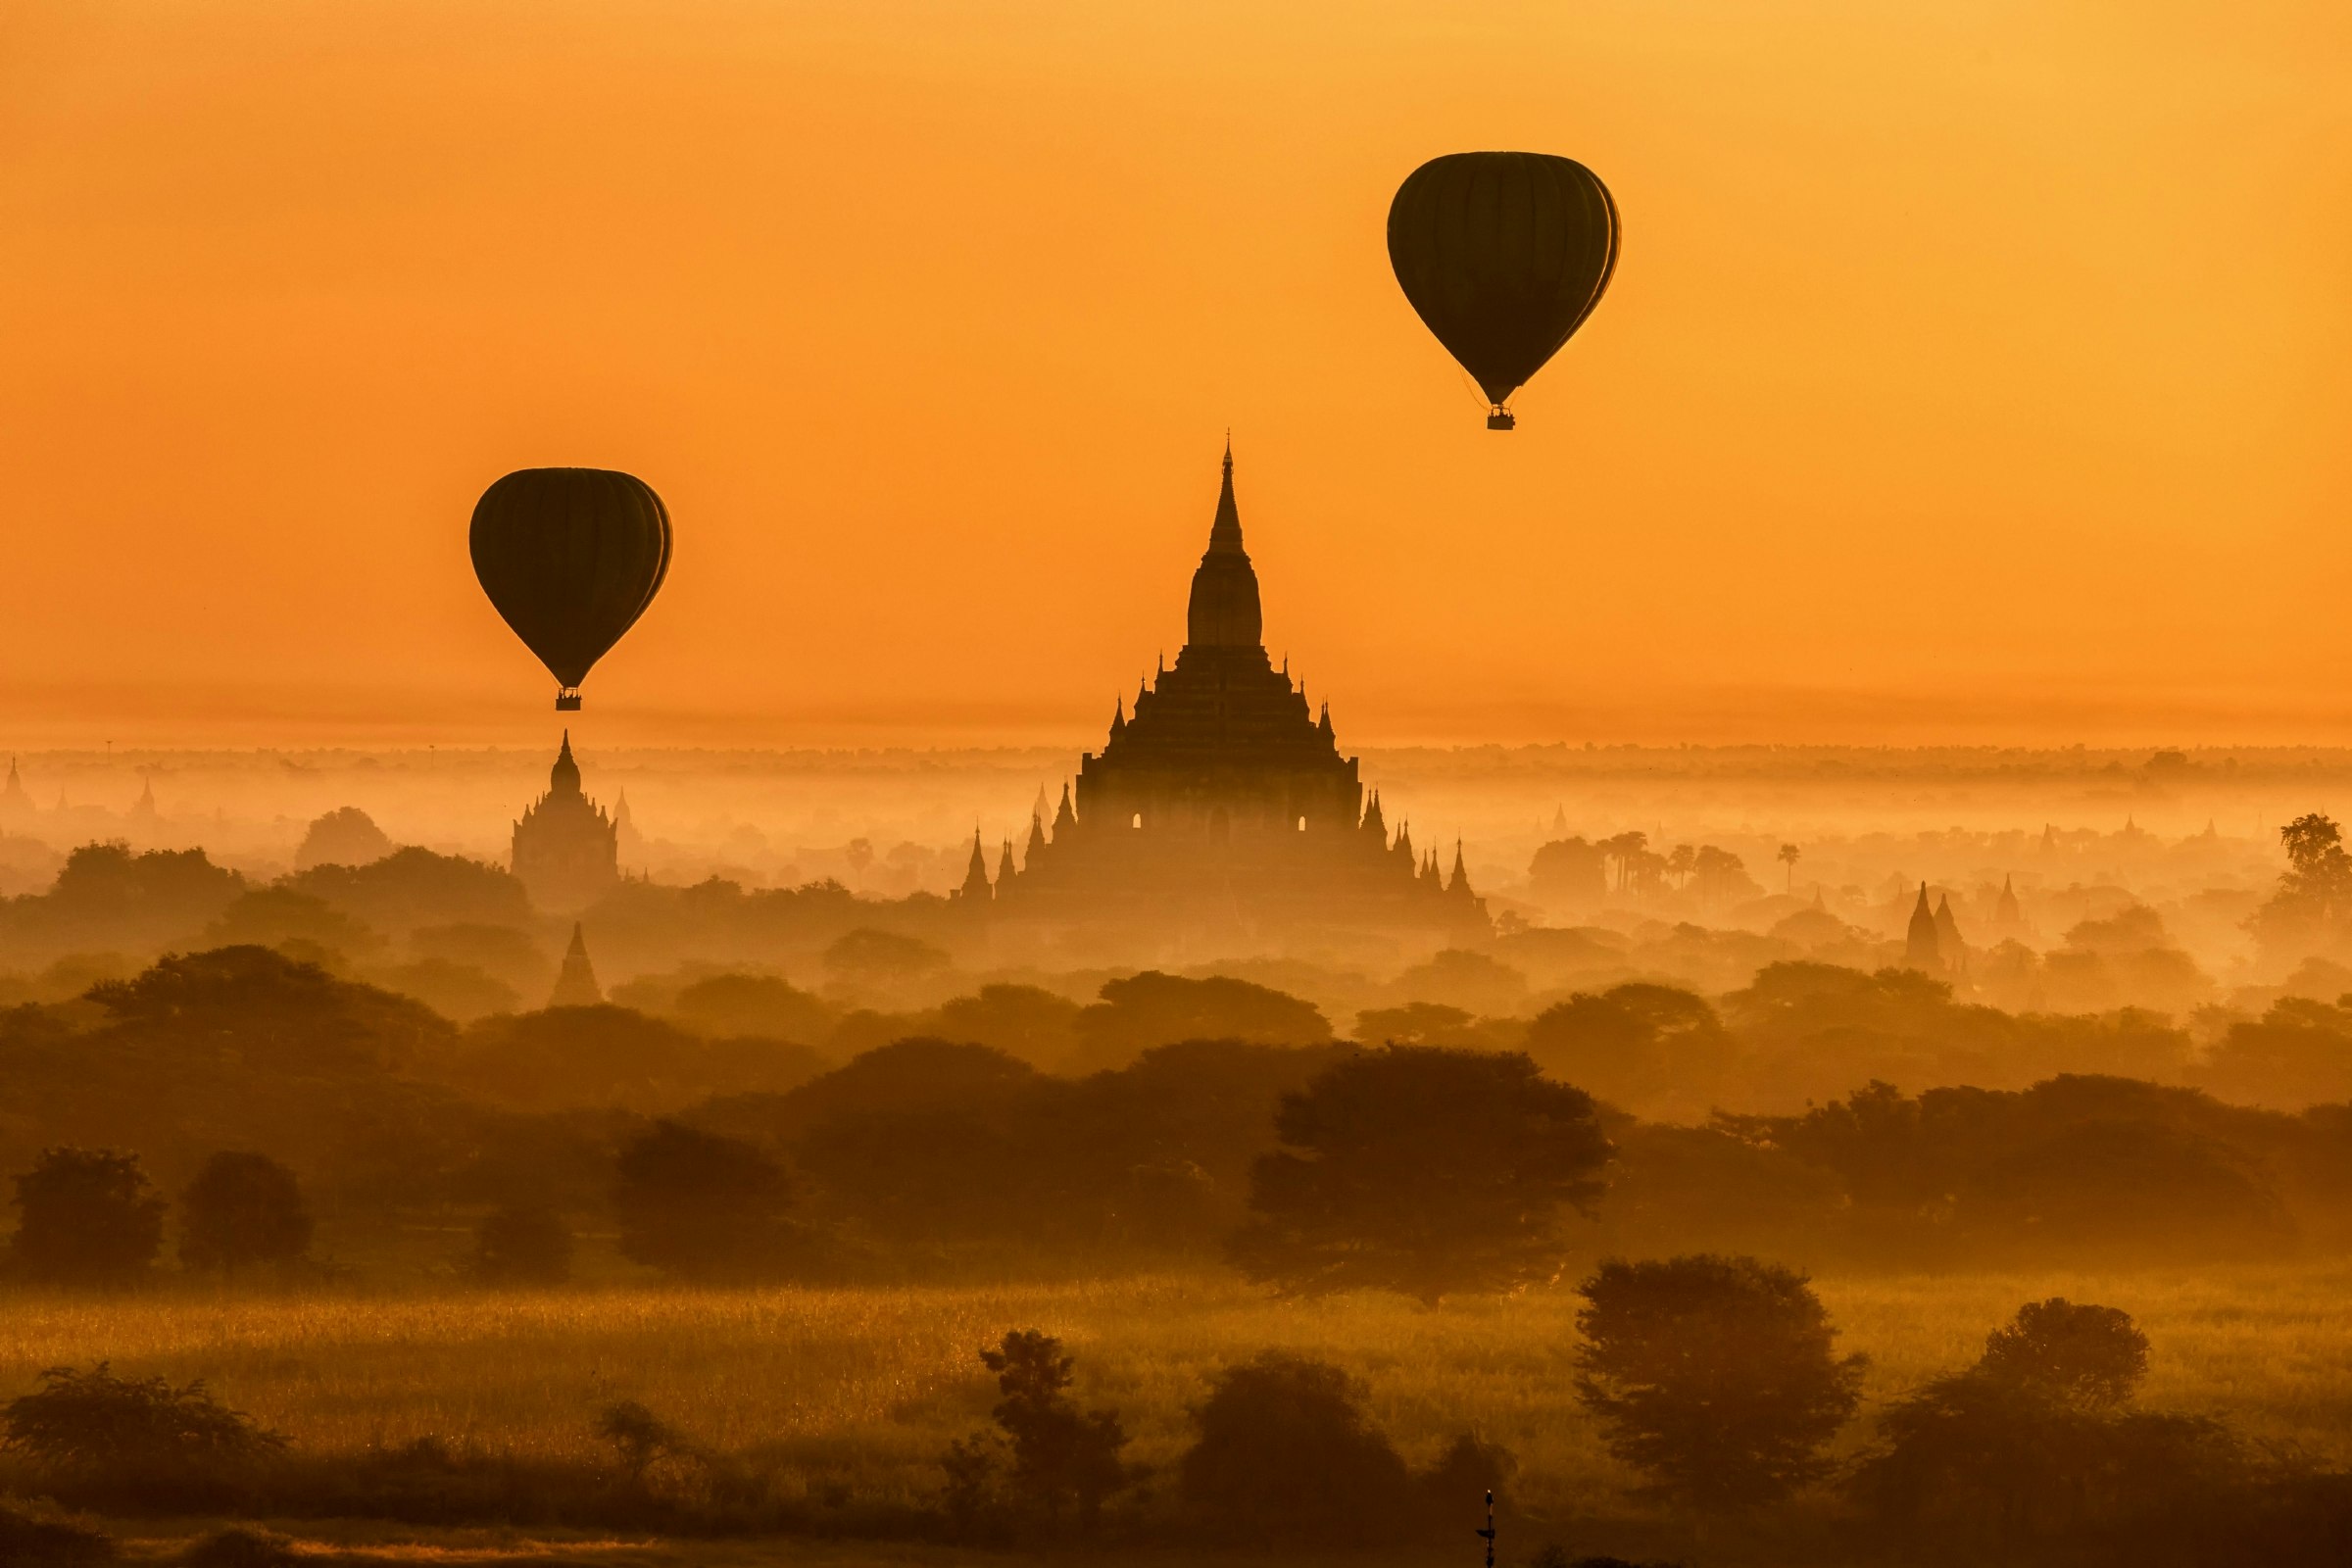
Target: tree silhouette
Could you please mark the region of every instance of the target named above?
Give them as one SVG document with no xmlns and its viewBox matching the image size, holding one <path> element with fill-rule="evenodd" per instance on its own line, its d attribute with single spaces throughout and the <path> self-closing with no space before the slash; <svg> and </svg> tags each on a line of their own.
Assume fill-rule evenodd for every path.
<svg viewBox="0 0 2352 1568">
<path fill-rule="evenodd" d="M 1200 1437 L 1179 1462 L 1179 1491 L 1187 1505 L 1227 1530 L 1301 1534 L 1323 1541 L 1375 1539 L 1391 1534 L 1411 1485 L 1406 1465 L 1361 1407 L 1367 1391 L 1341 1368 L 1276 1350 L 1215 1375 L 1209 1397 L 1194 1411 Z"/>
<path fill-rule="evenodd" d="M 183 1264 L 193 1269 L 218 1270 L 229 1278 L 254 1264 L 295 1262 L 307 1253 L 314 1230 L 295 1175 L 282 1164 L 257 1152 L 222 1152 L 212 1155 L 182 1196 L 178 1255 Z"/>
<path fill-rule="evenodd" d="M 2114 1307 L 2072 1303 L 2060 1297 L 2022 1305 L 2011 1322 L 1989 1335 L 1978 1369 L 1986 1376 L 2042 1391 L 2049 1396 L 2089 1408 L 2109 1408 L 2128 1399 L 2147 1371 L 2148 1341 L 2126 1312 Z"/>
<path fill-rule="evenodd" d="M 1661 1261 L 1605 1263 L 1578 1288 L 1587 1302 L 1577 1321 L 1588 1343 L 1576 1354 L 1578 1398 L 1600 1422 L 1612 1455 L 1649 1476 L 1647 1494 L 1684 1503 L 1703 1513 L 1724 1513 L 1774 1501 L 1829 1472 L 1821 1449 L 1856 1410 L 1864 1356 L 1835 1357 L 1828 1315 L 1802 1274 L 1745 1257 L 1691 1255 Z"/>
<path fill-rule="evenodd" d="M 707 1281 L 759 1279 L 779 1272 L 802 1239 L 788 1215 L 792 1193 L 782 1166 L 749 1143 L 662 1120 L 625 1147 L 618 1157 L 614 1206 L 621 1226 L 620 1250 L 627 1258 L 690 1280 Z"/>
<path fill-rule="evenodd" d="M 550 1208 L 534 1205 L 507 1205 L 484 1217 L 475 1227 L 475 1249 L 466 1271 L 478 1283 L 494 1286 L 517 1285 L 542 1286 L 563 1284 L 569 1279 L 575 1239 L 560 1214 Z"/>
<path fill-rule="evenodd" d="M 1119 1455 L 1127 1441 L 1115 1409 L 1081 1410 L 1067 1395 L 1074 1364 L 1055 1338 L 1031 1330 L 1006 1333 L 997 1349 L 980 1351 L 981 1361 L 997 1375 L 1002 1397 L 990 1412 L 1012 1446 L 1011 1484 L 1025 1501 L 1051 1518 L 1072 1503 L 1089 1525 L 1099 1515 L 1102 1502 L 1130 1479 Z"/>
<path fill-rule="evenodd" d="M 1777 853 L 1777 858 L 1787 867 L 1787 890 L 1792 893 L 1793 881 L 1793 868 L 1801 857 L 1801 850 L 1796 844 L 1783 843 Z"/>
<path fill-rule="evenodd" d="M 147 1272 L 161 1247 L 165 1200 L 154 1193 L 134 1153 L 55 1147 L 45 1150 L 30 1171 L 14 1178 L 21 1224 L 11 1244 L 11 1262 L 23 1277 L 43 1283 L 100 1287 L 129 1285 Z"/>
<path fill-rule="evenodd" d="M 1393 1045 L 1343 1060 L 1281 1101 L 1275 1128 L 1284 1150 L 1261 1156 L 1250 1170 L 1251 1221 L 1233 1239 L 1231 1255 L 1248 1276 L 1303 1295 L 1367 1288 L 1394 1290 L 1432 1304 L 1450 1292 L 1506 1290 L 1558 1276 L 1567 1246 L 1562 1229 L 1566 1209 L 1588 1210 L 1602 1189 L 1598 1176 L 1612 1152 L 1585 1092 L 1545 1079 L 1526 1055 Z"/>
<path fill-rule="evenodd" d="M 2338 823 L 2323 813 L 2313 812 L 2297 817 L 2278 830 L 2290 864 L 2279 877 L 2278 890 L 2246 923 L 2255 936 L 2266 945 L 2283 947 L 2321 945 L 2339 934 L 2352 910 L 2352 858 L 2343 847 Z"/>
</svg>

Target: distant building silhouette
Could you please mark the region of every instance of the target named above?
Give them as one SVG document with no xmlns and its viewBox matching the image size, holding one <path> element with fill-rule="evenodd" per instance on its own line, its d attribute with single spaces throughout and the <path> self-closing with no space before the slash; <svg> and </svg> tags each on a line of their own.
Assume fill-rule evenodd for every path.
<svg viewBox="0 0 2352 1568">
<path fill-rule="evenodd" d="M 551 770 L 549 792 L 528 808 L 513 828 L 511 868 L 536 906 L 547 910 L 567 911 L 583 908 L 619 881 L 616 823 L 583 792 L 580 770 L 570 751 L 566 730 L 560 754 Z"/>
<path fill-rule="evenodd" d="M 643 860 L 646 847 L 643 836 L 634 823 L 633 814 L 624 787 L 618 794 L 612 815 L 615 831 L 617 861 L 624 870 L 633 868 L 643 875 Z"/>
<path fill-rule="evenodd" d="M 37 814 L 37 808 L 22 782 L 16 758 L 11 757 L 5 783 L 0 785 L 0 822 L 21 822 L 28 820 Z"/>
<path fill-rule="evenodd" d="M 152 787 L 152 777 L 144 778 L 141 795 L 131 808 L 130 816 L 133 821 L 143 823 L 152 823 L 159 819 L 159 810 Z"/>
<path fill-rule="evenodd" d="M 576 920 L 571 939 L 547 1005 L 551 1008 L 600 1005 L 604 998 L 585 946 L 583 927 Z"/>
<path fill-rule="evenodd" d="M 1939 957 L 1944 974 L 1956 978 L 1966 973 L 1967 966 L 1967 947 L 1950 906 L 1949 894 L 1941 894 L 1934 918 Z"/>
<path fill-rule="evenodd" d="M 2005 874 L 2003 886 L 1996 903 L 1994 922 L 1997 931 L 2004 936 L 2014 936 L 2023 930 L 2025 924 L 2020 904 L 2014 892 L 2012 875 Z"/>
<path fill-rule="evenodd" d="M 1034 812 L 1022 867 L 1004 867 L 995 886 L 993 930 L 1011 946 L 1026 941 L 1138 956 L 1210 954 L 1369 936 L 1434 947 L 1488 935 L 1492 926 L 1457 853 L 1450 885 L 1439 872 L 1434 852 L 1424 861 L 1401 827 L 1392 841 L 1376 794 L 1367 799 L 1356 760 L 1339 751 L 1328 704 L 1318 708 L 1264 649 L 1259 583 L 1243 542 L 1229 445 L 1208 544 L 1191 582 L 1187 641 L 1173 663 L 1139 684 L 1132 707 L 1118 700 L 1103 749 L 1084 757 L 1073 786 L 1065 785 L 1050 827 Z M 961 901 L 982 899 L 987 865 L 976 834 Z"/>
<path fill-rule="evenodd" d="M 1919 887 L 1917 901 L 1908 924 L 1904 962 L 1906 967 L 1936 975 L 1944 973 L 1937 923 L 1929 902 L 1927 886 L 1923 881 Z"/>
</svg>

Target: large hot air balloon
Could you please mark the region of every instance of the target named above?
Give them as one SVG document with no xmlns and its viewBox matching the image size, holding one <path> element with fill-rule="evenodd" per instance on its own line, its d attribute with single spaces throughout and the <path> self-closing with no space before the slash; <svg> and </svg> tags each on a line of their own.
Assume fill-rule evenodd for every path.
<svg viewBox="0 0 2352 1568">
<path fill-rule="evenodd" d="M 473 511 L 468 540 L 477 577 L 495 609 L 559 682 L 558 710 L 579 710 L 579 687 L 591 667 L 637 620 L 662 585 L 671 554 L 671 525 L 664 505 L 651 487 L 628 473 L 591 468 L 532 468 L 509 473 L 486 489 Z"/>
<path fill-rule="evenodd" d="M 1506 402 L 1567 340 L 1597 305 L 1614 270 L 1620 243 L 1618 213 L 1608 190 L 1589 169 L 1567 158 L 1523 152 L 1476 152 L 1441 156 L 1408 175 L 1393 199 L 1386 231 L 1394 271 L 1406 297 L 1432 332 L 1480 384 L 1490 404 L 1489 429 L 1509 430 L 1515 422 Z"/>
</svg>

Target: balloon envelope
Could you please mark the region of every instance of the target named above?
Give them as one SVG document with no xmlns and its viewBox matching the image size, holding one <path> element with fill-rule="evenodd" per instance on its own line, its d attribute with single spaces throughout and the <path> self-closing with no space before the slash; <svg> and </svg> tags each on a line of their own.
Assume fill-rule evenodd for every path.
<svg viewBox="0 0 2352 1568">
<path fill-rule="evenodd" d="M 1509 428 L 1502 406 L 1573 334 L 1598 303 L 1616 264 L 1620 234 L 1617 209 L 1606 187 L 1588 168 L 1568 158 L 1522 152 L 1473 152 L 1442 156 L 1423 165 L 1405 179 L 1393 200 L 1386 230 L 1393 267 L 1402 291 L 1432 332 L 1477 380 L 1496 413 L 1490 425 Z"/>
<path fill-rule="evenodd" d="M 671 524 L 664 506 L 649 485 L 625 472 L 589 468 L 533 468 L 509 473 L 485 490 L 472 514 L 468 543 L 476 574 L 494 608 L 560 683 L 559 708 L 578 708 L 578 688 L 592 666 L 640 617 L 663 580 L 671 552 Z"/>
</svg>

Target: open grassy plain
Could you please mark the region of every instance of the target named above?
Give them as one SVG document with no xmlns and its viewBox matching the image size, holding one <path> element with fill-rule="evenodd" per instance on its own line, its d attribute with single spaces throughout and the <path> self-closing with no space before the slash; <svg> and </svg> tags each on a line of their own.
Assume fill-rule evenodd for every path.
<svg viewBox="0 0 2352 1568">
<path fill-rule="evenodd" d="M 1203 1275 L 1013 1287 L 705 1291 L 662 1289 L 400 1297 L 151 1295 L 117 1298 L 21 1296 L 0 1298 L 0 1393 L 24 1392 L 43 1367 L 110 1359 L 121 1373 L 206 1379 L 222 1397 L 316 1451 L 396 1445 L 428 1435 L 470 1448 L 553 1457 L 600 1452 L 591 1420 L 608 1403 L 636 1398 L 703 1445 L 754 1458 L 808 1493 L 916 1502 L 939 1484 L 933 1459 L 950 1440 L 983 1423 L 995 1389 L 973 1352 L 1009 1329 L 1036 1327 L 1062 1337 L 1079 1357 L 1081 1398 L 1121 1410 L 1138 1459 L 1165 1470 L 1188 1442 L 1188 1412 L 1214 1368 L 1278 1346 L 1345 1364 L 1368 1383 L 1373 1410 L 1411 1460 L 1425 1462 L 1455 1433 L 1474 1428 L 1519 1455 L 1518 1503 L 1539 1518 L 1617 1512 L 1626 1477 L 1606 1458 L 1573 1397 L 1576 1298 L 1566 1288 L 1425 1309 L 1382 1295 L 1281 1302 L 1225 1278 Z M 2221 1414 L 2245 1435 L 2340 1465 L 2352 1462 L 2352 1265 L 2337 1263 L 2157 1273 L 1828 1277 L 1816 1282 L 1848 1347 L 1871 1356 L 1870 1405 L 1973 1359 L 1984 1334 L 2026 1300 L 2057 1294 L 2129 1309 L 2154 1345 L 2143 1403 Z M 1867 1439 L 1870 1404 L 1845 1444 Z"/>
</svg>

